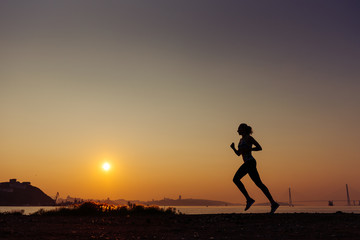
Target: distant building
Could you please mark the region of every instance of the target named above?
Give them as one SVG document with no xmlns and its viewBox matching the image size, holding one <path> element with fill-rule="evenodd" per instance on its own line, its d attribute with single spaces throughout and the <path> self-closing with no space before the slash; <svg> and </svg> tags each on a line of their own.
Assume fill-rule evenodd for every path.
<svg viewBox="0 0 360 240">
<path fill-rule="evenodd" d="M 24 189 L 28 186 L 26 185 L 30 185 L 30 183 L 31 182 L 26 182 L 29 183 L 29 184 L 20 183 L 21 182 L 17 181 L 17 179 L 10 179 L 8 184 L 10 184 L 8 185 L 12 188 Z"/>
</svg>

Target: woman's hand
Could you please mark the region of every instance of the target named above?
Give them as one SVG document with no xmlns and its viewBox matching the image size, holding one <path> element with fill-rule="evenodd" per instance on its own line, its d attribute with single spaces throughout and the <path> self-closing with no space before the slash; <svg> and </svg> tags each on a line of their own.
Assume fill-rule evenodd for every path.
<svg viewBox="0 0 360 240">
<path fill-rule="evenodd" d="M 238 150 L 235 148 L 235 144 L 233 143 L 229 146 L 232 148 L 236 155 L 240 156 L 241 154 L 240 150 Z"/>
</svg>

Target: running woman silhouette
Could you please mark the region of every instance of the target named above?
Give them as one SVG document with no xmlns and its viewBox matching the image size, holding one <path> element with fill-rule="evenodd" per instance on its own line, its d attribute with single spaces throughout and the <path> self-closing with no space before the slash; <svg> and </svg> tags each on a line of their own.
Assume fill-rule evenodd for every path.
<svg viewBox="0 0 360 240">
<path fill-rule="evenodd" d="M 230 146 L 233 150 L 237 156 L 243 155 L 242 156 L 244 163 L 240 167 L 235 174 L 233 181 L 245 197 L 247 202 L 246 204 L 245 211 L 248 210 L 255 201 L 255 200 L 250 197 L 241 180 L 247 173 L 253 181 L 262 191 L 271 203 L 271 209 L 270 213 L 274 213 L 277 209 L 279 205 L 272 197 L 268 189 L 262 182 L 256 167 L 256 160 L 252 155 L 252 151 L 260 151 L 263 149 L 258 142 L 251 136 L 252 132 L 252 128 L 243 122 L 238 128 L 237 133 L 242 136 L 238 145 L 238 149 L 235 148 L 235 144 L 233 142 Z"/>
</svg>

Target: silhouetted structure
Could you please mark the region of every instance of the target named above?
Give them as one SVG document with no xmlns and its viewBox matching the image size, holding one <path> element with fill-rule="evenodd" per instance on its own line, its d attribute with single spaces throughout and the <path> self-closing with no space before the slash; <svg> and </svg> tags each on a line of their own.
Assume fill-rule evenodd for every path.
<svg viewBox="0 0 360 240">
<path fill-rule="evenodd" d="M 59 192 L 57 192 L 57 193 L 54 200 L 55 202 L 56 203 L 59 196 Z"/>
<path fill-rule="evenodd" d="M 294 206 L 292 202 L 291 191 L 290 187 L 289 190 L 289 206 L 292 207 Z"/>
<path fill-rule="evenodd" d="M 349 193 L 348 189 L 348 185 L 346 183 L 347 200 L 347 205 L 350 206 L 351 205 Z"/>
<path fill-rule="evenodd" d="M 7 182 L 0 183 L 0 205 L 5 206 L 51 206 L 55 205 L 55 201 L 38 188 L 33 186 L 32 187 L 30 182 L 24 182 L 20 183 L 15 179 L 11 179 Z"/>
</svg>

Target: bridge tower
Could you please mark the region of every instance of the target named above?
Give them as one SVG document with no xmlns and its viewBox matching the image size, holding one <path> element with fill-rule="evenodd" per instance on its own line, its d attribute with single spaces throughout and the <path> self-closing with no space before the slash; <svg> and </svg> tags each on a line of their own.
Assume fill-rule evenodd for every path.
<svg viewBox="0 0 360 240">
<path fill-rule="evenodd" d="M 346 184 L 347 200 L 347 205 L 350 206 L 351 204 L 349 195 L 348 184 Z"/>
<path fill-rule="evenodd" d="M 294 206 L 292 202 L 291 192 L 291 188 L 289 188 L 289 206 L 292 207 Z"/>
</svg>

